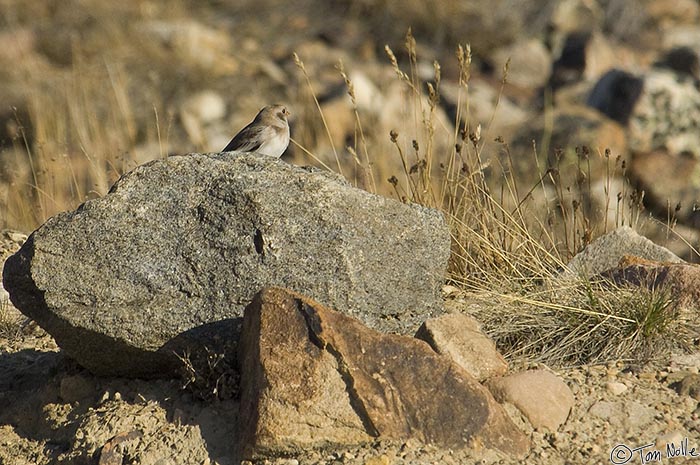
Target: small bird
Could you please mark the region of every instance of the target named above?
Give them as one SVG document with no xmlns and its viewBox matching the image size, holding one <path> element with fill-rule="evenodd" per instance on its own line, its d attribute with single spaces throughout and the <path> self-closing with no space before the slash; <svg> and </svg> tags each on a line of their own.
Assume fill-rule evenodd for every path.
<svg viewBox="0 0 700 465">
<path fill-rule="evenodd" d="M 273 157 L 280 157 L 288 146 L 290 139 L 288 120 L 290 113 L 284 105 L 275 104 L 263 107 L 253 121 L 240 131 L 234 137 L 221 152 L 226 152 L 230 151 L 253 152 Z"/>
</svg>

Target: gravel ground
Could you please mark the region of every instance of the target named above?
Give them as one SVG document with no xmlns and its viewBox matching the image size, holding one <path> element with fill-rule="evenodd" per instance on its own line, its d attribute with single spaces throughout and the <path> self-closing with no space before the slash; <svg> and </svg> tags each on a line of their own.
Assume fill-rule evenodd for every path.
<svg viewBox="0 0 700 465">
<path fill-rule="evenodd" d="M 234 464 L 232 443 L 237 407 L 235 401 L 205 402 L 197 400 L 178 382 L 96 378 L 63 357 L 50 336 L 34 325 L 27 324 L 10 338 L 0 337 L 0 464 L 68 464 L 89 463 L 115 443 L 128 463 L 151 464 L 165 454 L 180 463 Z M 576 403 L 567 421 L 557 432 L 535 431 L 513 406 L 505 406 L 517 424 L 531 436 L 533 447 L 525 462 L 536 464 L 610 463 L 611 451 L 617 463 L 641 463 L 638 446 L 651 458 L 657 449 L 665 460 L 667 443 L 673 443 L 677 449 L 687 439 L 688 449 L 700 450 L 700 414 L 697 375 L 700 370 L 700 354 L 673 356 L 664 362 L 640 366 L 620 362 L 602 366 L 575 367 L 556 371 L 574 392 Z M 300 464 L 470 464 L 519 463 L 496 452 L 487 450 L 445 451 L 411 441 L 399 444 L 379 441 L 372 445 L 339 451 L 311 451 L 296 457 L 259 460 L 252 463 L 285 465 Z M 693 459 L 675 457 L 672 463 L 684 463 Z M 535 368 L 524 364 L 511 369 Z"/>
</svg>

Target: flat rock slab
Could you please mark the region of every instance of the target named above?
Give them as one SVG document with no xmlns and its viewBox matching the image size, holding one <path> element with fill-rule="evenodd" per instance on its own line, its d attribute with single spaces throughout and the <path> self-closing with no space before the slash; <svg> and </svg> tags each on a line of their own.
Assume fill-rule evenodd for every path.
<svg viewBox="0 0 700 465">
<path fill-rule="evenodd" d="M 221 154 L 215 155 L 191 154 L 146 163 L 120 178 L 105 197 L 84 203 L 77 210 L 54 216 L 32 234 L 20 250 L 5 262 L 4 284 L 16 306 L 48 331 L 67 354 L 98 375 L 149 376 L 169 375 L 178 362 L 172 352 L 187 350 L 198 341 L 234 340 L 244 308 L 261 288 L 272 285 L 287 287 L 354 316 L 378 330 L 406 333 L 415 330 L 425 317 L 442 312 L 439 290 L 449 255 L 449 232 L 441 213 L 415 205 L 408 205 L 351 187 L 334 174 L 290 165 L 280 160 L 252 155 Z"/>
<path fill-rule="evenodd" d="M 427 342 L 437 353 L 448 356 L 480 382 L 494 376 L 504 376 L 508 370 L 508 363 L 498 351 L 493 341 L 480 330 L 478 321 L 467 315 L 460 313 L 450 313 L 426 320 L 421 326 L 416 334 L 416 337 Z"/>
<path fill-rule="evenodd" d="M 260 293 L 246 310 L 239 353 L 241 369 L 241 450 L 244 457 L 293 453 L 311 447 L 337 446 L 367 442 L 376 437 L 393 440 L 416 439 L 424 443 L 454 449 L 488 447 L 521 457 L 529 450 L 529 440 L 512 422 L 502 408 L 482 385 L 448 358 L 435 353 L 425 342 L 406 336 L 381 333 L 368 328 L 359 321 L 285 289 L 267 288 Z"/>
</svg>

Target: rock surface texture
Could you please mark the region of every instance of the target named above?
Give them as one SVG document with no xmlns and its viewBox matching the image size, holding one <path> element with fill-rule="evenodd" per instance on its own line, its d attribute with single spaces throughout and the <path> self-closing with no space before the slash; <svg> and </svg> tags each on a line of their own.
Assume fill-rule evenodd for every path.
<svg viewBox="0 0 700 465">
<path fill-rule="evenodd" d="M 415 330 L 424 317 L 441 311 L 439 292 L 449 253 L 449 234 L 442 215 L 436 211 L 383 198 L 352 187 L 334 175 L 252 155 L 191 155 L 170 157 L 143 165 L 120 178 L 105 197 L 87 202 L 75 211 L 54 216 L 32 234 L 22 248 L 5 263 L 4 282 L 14 304 L 48 331 L 67 354 L 98 375 L 149 376 L 167 374 L 178 362 L 172 354 L 203 336 L 235 339 L 236 319 L 260 288 L 271 285 L 287 287 L 357 317 L 375 329 L 408 333 Z"/>
<path fill-rule="evenodd" d="M 449 356 L 452 360 L 480 382 L 494 376 L 504 376 L 508 370 L 508 363 L 498 351 L 493 341 L 480 330 L 479 324 L 473 317 L 460 313 L 451 313 L 427 320 L 421 326 L 416 334 L 416 337 L 427 342 L 437 353 Z"/>
<path fill-rule="evenodd" d="M 572 258 L 566 267 L 565 274 L 575 273 L 593 276 L 617 267 L 620 260 L 626 255 L 632 255 L 649 260 L 672 263 L 683 263 L 681 259 L 667 249 L 654 243 L 645 237 L 640 235 L 628 226 L 623 226 L 594 240 L 582 251 Z"/>
<path fill-rule="evenodd" d="M 567 419 L 574 404 L 574 396 L 567 384 L 556 375 L 546 370 L 530 370 L 501 377 L 488 379 L 487 385 L 495 397 L 501 402 L 509 402 L 516 406 L 530 422 L 534 428 L 546 428 L 555 432 Z"/>
<path fill-rule="evenodd" d="M 363 443 L 376 438 L 398 440 L 412 438 L 424 443 L 455 449 L 487 447 L 522 456 L 529 449 L 529 441 L 485 388 L 448 358 L 437 354 L 424 342 L 407 336 L 380 333 L 364 326 L 360 321 L 324 307 L 316 302 L 284 289 L 268 288 L 257 295 L 245 313 L 240 350 L 241 384 L 240 418 L 245 418 L 240 434 L 243 456 L 291 454 L 314 447 Z"/>
<path fill-rule="evenodd" d="M 652 290 L 667 291 L 671 299 L 669 303 L 669 309 L 682 309 L 690 311 L 692 315 L 696 315 L 700 310 L 700 268 L 697 264 L 660 262 L 648 260 L 633 256 L 623 256 L 616 267 L 605 271 L 600 276 L 621 285 L 630 285 L 646 287 Z"/>
</svg>

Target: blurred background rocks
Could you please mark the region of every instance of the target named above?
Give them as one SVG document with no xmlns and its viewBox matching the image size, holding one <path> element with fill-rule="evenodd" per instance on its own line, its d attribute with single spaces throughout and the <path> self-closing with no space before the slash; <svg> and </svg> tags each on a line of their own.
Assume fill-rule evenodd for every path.
<svg viewBox="0 0 700 465">
<path fill-rule="evenodd" d="M 435 173 L 461 155 L 454 147 L 467 144 L 472 133 L 493 189 L 503 188 L 502 173 L 513 175 L 522 196 L 549 175 L 572 173 L 562 187 L 572 199 L 583 199 L 591 219 L 615 218 L 611 209 L 632 197 L 654 217 L 646 232 L 651 238 L 668 238 L 670 225 L 684 238 L 671 248 L 683 258 L 693 258 L 685 242 L 698 246 L 696 208 L 700 180 L 694 168 L 700 145 L 700 6 L 697 1 L 551 0 L 530 3 L 522 0 L 483 0 L 427 2 L 408 0 L 304 0 L 292 3 L 277 0 L 207 1 L 3 0 L 0 4 L 0 227 L 30 232 L 52 215 L 104 194 L 120 175 L 150 159 L 197 151 L 217 151 L 266 104 L 280 101 L 290 106 L 293 143 L 283 157 L 289 162 L 331 167 L 358 186 L 387 196 L 402 197 L 409 182 L 404 170 L 424 170 L 426 162 Z M 590 227 L 592 237 L 605 232 L 606 227 Z M 386 47 L 397 57 L 393 64 Z"/>
</svg>

